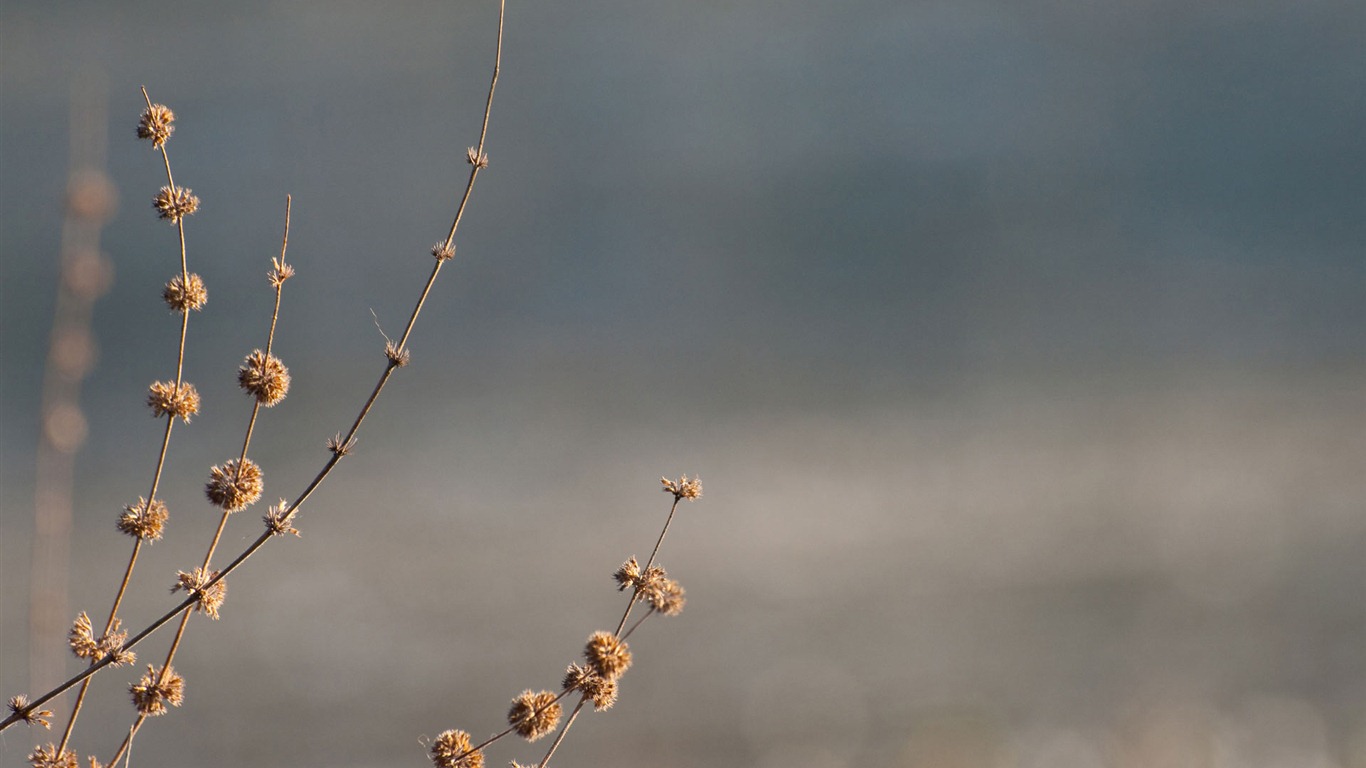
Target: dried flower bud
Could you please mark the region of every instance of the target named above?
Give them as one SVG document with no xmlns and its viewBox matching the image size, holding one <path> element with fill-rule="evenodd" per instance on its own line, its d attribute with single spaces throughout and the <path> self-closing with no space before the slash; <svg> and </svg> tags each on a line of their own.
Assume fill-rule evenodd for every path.
<svg viewBox="0 0 1366 768">
<path fill-rule="evenodd" d="M 433 245 L 430 252 L 437 261 L 446 261 L 452 259 L 455 254 L 455 245 L 448 246 L 444 243 L 438 243 Z"/>
<path fill-rule="evenodd" d="M 675 616 L 681 613 L 686 602 L 685 591 L 679 583 L 672 579 L 665 578 L 646 586 L 641 593 L 653 610 L 667 616 Z"/>
<path fill-rule="evenodd" d="M 585 647 L 584 655 L 593 671 L 605 678 L 614 680 L 621 676 L 631 665 L 632 659 L 628 645 L 614 634 L 604 631 L 596 631 L 589 639 Z"/>
<path fill-rule="evenodd" d="M 167 704 L 178 707 L 183 703 L 184 691 L 184 679 L 176 673 L 173 667 L 165 667 L 165 675 L 158 675 L 157 668 L 148 664 L 148 670 L 136 684 L 130 685 L 130 691 L 134 703 L 139 713 L 148 716 L 159 716 L 167 711 Z"/>
<path fill-rule="evenodd" d="M 94 638 L 92 624 L 86 612 L 81 612 L 76 618 L 71 629 L 68 634 L 68 643 L 73 653 L 79 658 L 88 660 L 95 659 L 99 654 L 98 641 Z"/>
<path fill-rule="evenodd" d="M 193 384 L 182 381 L 178 388 L 174 382 L 162 382 L 158 381 L 149 386 L 147 404 L 152 409 L 154 417 L 158 418 L 170 414 L 186 423 L 190 423 L 191 417 L 199 413 L 201 403 L 199 394 Z"/>
<path fill-rule="evenodd" d="M 154 199 L 154 206 L 157 210 L 160 218 L 176 223 L 183 218 L 196 212 L 199 205 L 199 201 L 190 188 L 178 187 L 162 187 Z"/>
<path fill-rule="evenodd" d="M 641 576 L 641 572 L 639 564 L 635 557 L 631 556 L 612 576 L 617 583 L 619 592 L 628 588 L 635 588 Z"/>
<path fill-rule="evenodd" d="M 479 169 L 486 168 L 489 163 L 488 154 L 481 152 L 475 147 L 469 147 L 467 150 L 467 162 L 474 167 Z"/>
<path fill-rule="evenodd" d="M 688 499 L 693 500 L 701 497 L 702 493 L 701 477 L 690 479 L 684 474 L 679 481 L 674 481 L 667 478 L 661 478 L 663 486 L 663 491 L 674 495 L 676 500 Z"/>
<path fill-rule="evenodd" d="M 171 592 L 183 591 L 197 598 L 193 610 L 204 613 L 214 620 L 219 619 L 219 609 L 226 596 L 226 580 L 220 580 L 205 589 L 205 585 L 219 574 L 218 570 L 206 574 L 202 568 L 196 568 L 193 572 L 178 572 L 177 583 L 171 587 Z"/>
<path fill-rule="evenodd" d="M 191 310 L 199 311 L 207 301 L 207 291 L 203 279 L 197 273 L 189 273 L 187 282 L 185 273 L 180 273 L 172 277 L 163 288 L 163 299 L 171 310 L 182 313 Z"/>
<path fill-rule="evenodd" d="M 289 513 L 289 503 L 284 499 L 280 499 L 279 504 L 270 507 L 263 517 L 263 521 L 272 535 L 281 536 L 287 534 L 300 535 L 298 530 L 291 525 L 292 518 Z"/>
<path fill-rule="evenodd" d="M 206 495 L 212 504 L 228 512 L 235 512 L 258 501 L 263 491 L 263 478 L 261 468 L 253 461 L 247 458 L 240 463 L 234 459 L 226 462 L 222 467 L 217 466 L 211 467 L 211 477 L 206 486 Z"/>
<path fill-rule="evenodd" d="M 385 348 L 385 355 L 394 367 L 404 367 L 409 363 L 410 357 L 409 351 L 405 348 L 399 348 L 396 343 L 392 341 L 387 341 Z"/>
<path fill-rule="evenodd" d="M 611 680 L 603 677 L 588 667 L 571 663 L 567 669 L 562 685 L 565 690 L 576 690 L 581 692 L 593 702 L 596 711 L 602 711 L 608 709 L 615 703 L 617 696 L 617 685 L 615 680 Z"/>
<path fill-rule="evenodd" d="M 549 690 L 537 693 L 527 690 L 513 700 L 507 716 L 510 723 L 518 734 L 529 741 L 534 741 L 555 730 L 558 724 L 562 711 L 555 694 Z"/>
<path fill-rule="evenodd" d="M 484 758 L 482 751 L 471 751 L 472 744 L 469 734 L 463 731 L 451 729 L 443 732 L 437 736 L 430 749 L 430 756 L 435 768 L 484 768 Z"/>
<path fill-rule="evenodd" d="M 79 755 L 73 751 L 64 749 L 59 750 L 56 745 L 50 743 L 44 747 L 38 747 L 28 755 L 28 760 L 32 768 L 79 768 Z"/>
<path fill-rule="evenodd" d="M 334 437 L 329 438 L 326 442 L 327 449 L 338 457 L 342 457 L 347 455 L 354 449 L 357 439 L 353 437 L 348 440 L 343 440 L 341 433 L 337 433 Z"/>
<path fill-rule="evenodd" d="M 286 280 L 294 276 L 295 272 L 294 268 L 280 259 L 272 259 L 272 263 L 273 269 L 268 273 L 268 277 L 271 287 L 278 289 Z"/>
<path fill-rule="evenodd" d="M 288 370 L 278 358 L 257 349 L 245 358 L 243 365 L 239 368 L 238 377 L 239 386 L 254 397 L 258 403 L 270 408 L 282 400 L 287 394 L 291 380 Z"/>
<path fill-rule="evenodd" d="M 50 730 L 50 721 L 46 718 L 53 717 L 53 712 L 49 710 L 38 709 L 30 706 L 28 697 L 22 693 L 9 698 L 8 707 L 12 715 L 29 725 L 37 725 Z"/>
<path fill-rule="evenodd" d="M 154 499 L 150 504 L 140 496 L 135 504 L 126 505 L 118 520 L 117 525 L 119 531 L 133 537 L 149 542 L 160 540 L 168 515 L 167 507 L 160 499 Z"/>
<path fill-rule="evenodd" d="M 162 147 L 175 129 L 173 124 L 175 116 L 172 110 L 161 104 L 153 104 L 142 112 L 137 129 L 137 136 L 141 139 L 150 139 L 156 148 Z"/>
</svg>

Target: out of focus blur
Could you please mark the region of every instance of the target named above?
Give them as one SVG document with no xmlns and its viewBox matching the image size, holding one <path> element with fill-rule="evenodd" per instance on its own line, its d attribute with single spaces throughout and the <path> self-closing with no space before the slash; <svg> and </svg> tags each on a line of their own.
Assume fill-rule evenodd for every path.
<svg viewBox="0 0 1366 768">
<path fill-rule="evenodd" d="M 613 710 L 580 716 L 555 765 L 808 768 L 1366 768 L 1366 24 L 1357 2 L 768 1 L 655 3 L 512 1 L 487 147 L 490 158 L 401 369 L 362 429 L 356 450 L 301 510 L 298 537 L 272 542 L 233 576 L 220 622 L 195 616 L 175 665 L 187 680 L 185 706 L 148 723 L 133 743 L 132 766 L 423 766 L 426 741 L 448 727 L 492 735 L 520 690 L 554 688 L 592 630 L 613 628 L 625 603 L 609 576 L 628 555 L 647 557 L 669 507 L 658 477 L 701 474 L 705 497 L 681 508 L 659 557 L 690 598 L 681 617 L 651 619 L 631 638 L 636 660 Z M 204 395 L 203 413 L 175 431 L 161 491 L 172 513 L 165 539 L 144 550 L 120 616 L 137 628 L 170 607 L 174 571 L 198 565 L 218 517 L 201 493 L 210 466 L 238 455 L 250 405 L 234 384 L 241 358 L 265 343 L 273 295 L 265 280 L 293 194 L 288 281 L 274 349 L 294 375 L 290 396 L 257 423 L 250 455 L 266 469 L 266 501 L 230 520 L 216 563 L 256 538 L 265 504 L 296 497 L 326 460 L 325 439 L 348 428 L 383 367 L 384 335 L 400 334 L 461 192 L 489 81 L 498 8 L 491 2 L 10 3 L 0 15 L 0 695 L 37 694 L 81 668 L 68 653 L 43 680 L 29 670 L 34 642 L 64 649 L 64 627 L 33 639 L 32 586 L 74 615 L 106 616 L 132 542 L 113 528 L 120 509 L 148 491 L 162 430 L 143 404 L 148 383 L 173 377 L 178 323 L 159 296 L 179 267 L 176 234 L 149 205 L 165 178 L 159 155 L 134 136 L 144 87 L 179 116 L 168 148 L 176 180 L 203 201 L 186 225 L 189 268 L 205 277 L 210 302 L 190 319 L 185 375 Z M 79 391 L 84 446 L 72 455 L 71 532 L 57 566 L 35 555 L 36 468 L 69 176 L 79 163 L 98 164 L 117 190 L 117 210 L 98 233 L 113 279 L 89 320 L 98 357 Z M 125 690 L 142 666 L 98 674 L 71 746 L 107 758 L 135 716 Z M 16 727 L 0 735 L 0 761 L 9 766 L 60 734 Z M 539 761 L 541 743 L 497 744 L 489 764 Z M 158 665 L 170 638 L 164 630 L 138 649 Z"/>
</svg>

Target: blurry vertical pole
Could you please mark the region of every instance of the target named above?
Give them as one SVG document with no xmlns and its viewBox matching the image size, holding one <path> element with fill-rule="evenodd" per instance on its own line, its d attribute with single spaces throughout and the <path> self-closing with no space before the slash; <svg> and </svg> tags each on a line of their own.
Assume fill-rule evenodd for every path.
<svg viewBox="0 0 1366 768">
<path fill-rule="evenodd" d="M 40 414 L 41 424 L 35 471 L 35 518 L 30 580 L 29 688 L 40 689 L 62 680 L 67 647 L 64 636 L 72 619 L 67 609 L 70 538 L 72 523 L 75 454 L 86 440 L 87 423 L 79 402 L 81 383 L 94 366 L 97 350 L 91 329 L 93 302 L 109 288 L 113 266 L 100 249 L 100 232 L 116 210 L 117 194 L 104 169 L 107 145 L 107 88 L 100 74 L 85 74 L 73 84 L 71 98 L 69 173 L 58 253 L 59 274 L 49 346 L 42 385 Z"/>
</svg>

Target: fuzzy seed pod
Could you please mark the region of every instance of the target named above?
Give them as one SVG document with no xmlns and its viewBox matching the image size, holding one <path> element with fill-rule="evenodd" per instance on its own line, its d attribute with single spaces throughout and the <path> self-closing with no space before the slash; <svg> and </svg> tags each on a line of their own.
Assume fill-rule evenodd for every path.
<svg viewBox="0 0 1366 768">
<path fill-rule="evenodd" d="M 608 680 L 616 680 L 630 667 L 632 660 L 628 645 L 614 634 L 604 631 L 596 631 L 589 639 L 585 647 L 584 655 L 593 671 Z"/>
<path fill-rule="evenodd" d="M 201 403 L 199 394 L 193 384 L 182 382 L 177 389 L 175 382 L 162 382 L 158 381 L 149 386 L 147 404 L 152 409 L 154 417 L 158 418 L 170 414 L 186 423 L 190 423 L 191 417 L 199 413 Z"/>
<path fill-rule="evenodd" d="M 264 406 L 270 407 L 283 400 L 287 394 L 291 380 L 288 370 L 278 358 L 257 349 L 247 356 L 238 373 L 239 386 Z"/>
<path fill-rule="evenodd" d="M 173 188 L 163 186 L 152 202 L 158 212 L 158 216 L 175 224 L 185 217 L 196 212 L 199 206 L 199 200 L 190 189 L 178 186 Z"/>
<path fill-rule="evenodd" d="M 513 700 L 507 716 L 509 724 L 513 726 L 518 734 L 529 741 L 534 741 L 554 731 L 558 724 L 562 711 L 554 693 L 550 691 L 542 691 L 538 693 L 527 690 Z"/>
<path fill-rule="evenodd" d="M 137 129 L 138 138 L 151 140 L 156 148 L 162 147 L 175 129 L 174 124 L 175 116 L 172 110 L 161 104 L 153 104 L 142 112 Z"/>
<path fill-rule="evenodd" d="M 148 670 L 137 683 L 130 685 L 129 689 L 134 703 L 140 714 L 151 716 L 159 716 L 167 711 L 167 704 L 178 707 L 183 703 L 184 693 L 184 679 L 176 673 L 173 667 L 167 667 L 164 675 L 158 675 L 156 667 L 148 664 Z"/>
<path fill-rule="evenodd" d="M 635 587 L 641 575 L 641 571 L 640 566 L 635 557 L 631 556 L 612 576 L 618 585 L 618 590 L 623 591 L 626 589 Z"/>
<path fill-rule="evenodd" d="M 567 669 L 562 685 L 565 690 L 577 690 L 587 696 L 593 703 L 596 711 L 602 711 L 608 709 L 615 703 L 617 696 L 617 685 L 615 681 L 607 679 L 598 674 L 590 668 L 572 662 Z"/>
<path fill-rule="evenodd" d="M 453 258 L 455 254 L 455 246 L 448 246 L 444 243 L 438 243 L 433 245 L 430 251 L 432 256 L 440 262 L 449 260 Z"/>
<path fill-rule="evenodd" d="M 118 520 L 117 525 L 119 531 L 135 538 L 150 542 L 160 540 L 168 515 L 167 507 L 160 499 L 154 499 L 150 504 L 140 496 L 135 504 L 126 505 Z"/>
<path fill-rule="evenodd" d="M 469 734 L 463 731 L 452 729 L 443 732 L 437 736 L 430 749 L 430 756 L 435 768 L 484 768 L 484 758 L 482 751 L 471 751 L 472 744 Z"/>
<path fill-rule="evenodd" d="M 178 572 L 177 583 L 171 587 L 171 592 L 183 591 L 195 595 L 197 599 L 193 610 L 204 613 L 214 620 L 219 619 L 219 609 L 226 596 L 227 586 L 225 580 L 219 580 L 205 590 L 204 585 L 219 574 L 217 570 L 206 574 L 202 568 L 195 568 L 193 572 Z"/>
<path fill-rule="evenodd" d="M 44 747 L 38 747 L 28 755 L 28 760 L 32 768 L 79 768 L 79 757 L 76 752 L 64 749 L 60 750 L 56 745 L 50 743 Z"/>
<path fill-rule="evenodd" d="M 679 481 L 674 481 L 667 478 L 661 478 L 663 486 L 663 491 L 674 495 L 676 500 L 694 500 L 701 497 L 702 493 L 701 477 L 690 479 L 684 474 Z"/>
<path fill-rule="evenodd" d="M 239 464 L 237 459 L 226 461 L 222 467 L 217 466 L 211 467 L 211 477 L 206 486 L 206 495 L 212 504 L 228 512 L 235 512 L 258 501 L 263 492 L 263 478 L 261 469 L 253 460 L 246 459 Z"/>
<path fill-rule="evenodd" d="M 27 725 L 37 725 L 50 730 L 50 722 L 48 718 L 52 717 L 54 713 L 49 710 L 30 708 L 29 699 L 25 694 L 19 694 L 10 698 L 8 702 L 8 708 L 12 715 L 16 716 Z"/>
<path fill-rule="evenodd" d="M 207 301 L 207 291 L 203 279 L 197 273 L 189 273 L 187 281 L 185 273 L 174 275 L 163 288 L 163 299 L 171 310 L 182 313 L 191 310 L 199 311 Z"/>
</svg>

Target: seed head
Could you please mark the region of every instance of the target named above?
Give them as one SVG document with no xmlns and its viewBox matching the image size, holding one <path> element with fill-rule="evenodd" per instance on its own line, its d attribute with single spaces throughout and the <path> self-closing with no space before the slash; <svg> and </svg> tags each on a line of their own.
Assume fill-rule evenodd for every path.
<svg viewBox="0 0 1366 768">
<path fill-rule="evenodd" d="M 387 341 L 385 348 L 385 355 L 395 367 L 404 367 L 410 362 L 410 352 L 405 348 L 400 348 L 394 341 Z"/>
<path fill-rule="evenodd" d="M 64 749 L 59 750 L 56 745 L 50 743 L 44 747 L 38 747 L 27 757 L 32 768 L 79 768 L 79 755 L 73 751 Z"/>
<path fill-rule="evenodd" d="M 674 495 L 676 500 L 688 499 L 694 500 L 702 496 L 702 486 L 700 477 L 689 479 L 687 475 L 683 475 L 677 482 L 666 478 L 661 478 L 663 486 L 663 491 Z"/>
<path fill-rule="evenodd" d="M 641 575 L 641 570 L 639 564 L 633 555 L 613 574 L 613 579 L 617 582 L 619 591 L 623 591 L 627 589 L 636 587 Z"/>
<path fill-rule="evenodd" d="M 437 243 L 432 246 L 431 251 L 432 256 L 439 261 L 446 261 L 452 259 L 455 254 L 455 249 L 454 245 L 448 246 L 444 243 Z"/>
<path fill-rule="evenodd" d="M 663 575 L 663 569 L 661 569 L 658 578 L 650 580 L 640 589 L 639 593 L 649 604 L 653 610 L 667 616 L 675 616 L 681 613 L 686 602 L 685 591 L 678 582 Z"/>
<path fill-rule="evenodd" d="M 342 434 L 338 433 L 326 441 L 326 446 L 329 451 L 339 457 L 343 457 L 349 454 L 353 449 L 357 441 L 354 437 L 348 440 L 343 440 Z"/>
<path fill-rule="evenodd" d="M 34 708 L 30 708 L 28 696 L 21 694 L 9 698 L 8 707 L 12 715 L 18 716 L 20 720 L 29 725 L 37 725 L 50 730 L 50 721 L 46 719 L 53 716 L 53 711 Z"/>
<path fill-rule="evenodd" d="M 171 310 L 182 313 L 191 310 L 199 311 L 207 301 L 207 291 L 203 279 L 197 273 L 189 273 L 187 283 L 185 273 L 174 275 L 166 284 L 163 290 L 163 298 Z"/>
<path fill-rule="evenodd" d="M 610 680 L 616 680 L 630 667 L 632 660 L 628 645 L 614 634 L 604 631 L 596 631 L 589 639 L 585 647 L 584 655 L 593 671 Z"/>
<path fill-rule="evenodd" d="M 295 275 L 295 269 L 281 259 L 272 258 L 272 269 L 268 274 L 269 283 L 272 287 L 277 289 L 288 279 Z"/>
<path fill-rule="evenodd" d="M 430 756 L 435 768 L 484 768 L 484 758 L 482 751 L 471 751 L 472 744 L 469 734 L 463 731 L 452 729 L 443 732 L 437 736 L 430 749 Z"/>
<path fill-rule="evenodd" d="M 572 662 L 567 669 L 562 685 L 563 689 L 580 691 L 592 701 L 596 711 L 602 711 L 608 709 L 615 703 L 617 696 L 617 684 L 615 680 L 610 680 L 601 676 L 590 668 Z"/>
<path fill-rule="evenodd" d="M 199 206 L 199 200 L 188 187 L 169 187 L 163 186 L 154 199 L 154 206 L 157 210 L 160 218 L 176 223 L 184 217 L 195 213 Z"/>
<path fill-rule="evenodd" d="M 298 530 L 291 525 L 291 521 L 288 516 L 289 504 L 285 499 L 280 499 L 279 504 L 270 507 L 263 517 L 263 521 L 272 535 L 281 536 L 287 534 L 300 535 Z"/>
<path fill-rule="evenodd" d="M 175 117 L 173 111 L 164 105 L 158 104 L 153 104 L 142 112 L 137 129 L 138 138 L 151 140 L 155 148 L 162 147 L 175 129 L 173 124 Z"/>
<path fill-rule="evenodd" d="M 264 406 L 270 407 L 283 400 L 287 394 L 291 380 L 288 370 L 278 358 L 257 349 L 247 356 L 238 373 L 239 386 Z"/>
<path fill-rule="evenodd" d="M 469 147 L 467 150 L 467 162 L 474 167 L 479 169 L 486 168 L 489 163 L 488 154 L 479 151 L 476 147 Z"/>
<path fill-rule="evenodd" d="M 76 657 L 95 662 L 112 655 L 114 659 L 112 663 L 116 666 L 131 663 L 136 658 L 132 651 L 122 650 L 122 646 L 127 637 L 127 632 L 120 629 L 121 621 L 117 618 L 111 623 L 108 631 L 98 638 L 93 637 L 93 629 L 88 615 L 83 611 L 76 619 L 68 635 L 68 643 Z"/>
<path fill-rule="evenodd" d="M 236 458 L 226 462 L 222 467 L 217 466 L 211 467 L 211 477 L 206 486 L 206 495 L 212 504 L 228 512 L 235 512 L 258 501 L 263 491 L 263 478 L 261 468 L 253 461 L 247 458 L 240 463 Z"/>
<path fill-rule="evenodd" d="M 183 571 L 178 572 L 177 582 L 171 587 L 171 592 L 183 591 L 196 597 L 197 599 L 193 610 L 204 613 L 214 620 L 219 619 L 219 609 L 225 598 L 227 589 L 225 580 L 220 580 L 205 589 L 206 584 L 218 575 L 218 571 L 207 573 L 201 568 L 195 568 L 193 572 L 188 573 Z"/>
<path fill-rule="evenodd" d="M 173 667 L 165 667 L 165 675 L 158 675 L 157 670 L 154 666 L 148 664 L 148 670 L 136 684 L 130 685 L 130 691 L 134 703 L 139 713 L 149 716 L 159 716 L 167 711 L 167 704 L 178 707 L 183 703 L 184 691 L 184 679 L 176 673 Z"/>
<path fill-rule="evenodd" d="M 554 693 L 550 691 L 542 691 L 538 693 L 527 690 L 513 700 L 507 716 L 509 724 L 513 726 L 518 734 L 529 741 L 534 741 L 555 730 L 558 724 L 562 711 Z"/>
<path fill-rule="evenodd" d="M 150 504 L 140 496 L 135 504 L 126 505 L 117 522 L 118 530 L 130 536 L 149 542 L 160 540 L 168 515 L 167 507 L 160 499 L 154 499 Z"/>
<path fill-rule="evenodd" d="M 147 404 L 152 409 L 154 417 L 158 418 L 170 414 L 186 423 L 190 422 L 192 416 L 197 415 L 200 409 L 200 396 L 193 384 L 182 381 L 178 388 L 174 382 L 162 382 L 158 381 L 149 386 Z"/>
</svg>

